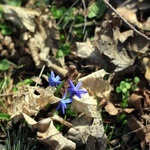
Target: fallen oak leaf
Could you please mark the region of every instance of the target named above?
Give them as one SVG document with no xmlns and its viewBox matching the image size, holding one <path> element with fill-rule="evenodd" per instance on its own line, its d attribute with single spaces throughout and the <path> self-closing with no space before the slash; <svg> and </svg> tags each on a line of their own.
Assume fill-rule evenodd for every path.
<svg viewBox="0 0 150 150">
<path fill-rule="evenodd" d="M 114 105 L 113 103 L 109 102 L 105 105 L 105 110 L 111 115 L 117 115 L 118 114 L 118 110 L 117 109 Z"/>
<path fill-rule="evenodd" d="M 96 96 L 100 98 L 105 98 L 109 99 L 110 93 L 113 88 L 112 87 L 110 84 L 111 77 L 110 76 L 108 80 L 104 80 L 105 76 L 105 75 L 109 75 L 109 73 L 108 73 L 103 69 L 100 70 L 95 72 L 88 75 L 84 77 L 79 79 L 79 81 L 81 81 L 84 88 L 86 88 L 89 94 L 89 95 L 93 96 L 97 95 Z"/>
<path fill-rule="evenodd" d="M 136 13 L 135 10 L 131 10 L 126 8 L 127 7 L 120 7 L 116 9 L 116 12 L 119 14 L 126 20 L 132 24 L 137 26 L 138 28 L 142 28 L 142 23 L 140 23 L 137 19 Z"/>
<path fill-rule="evenodd" d="M 137 110 L 142 116 L 144 114 L 142 106 L 142 102 L 143 96 L 139 95 L 133 93 L 133 95 L 132 93 L 128 101 L 129 106 L 136 108 L 134 109 Z"/>
<path fill-rule="evenodd" d="M 8 110 L 9 115 L 13 118 L 17 117 L 16 120 L 22 114 L 20 113 L 24 113 L 29 116 L 36 115 L 37 115 L 40 110 L 46 107 L 47 104 L 51 104 L 58 103 L 61 99 L 57 97 L 54 96 L 54 91 L 55 93 L 56 88 L 50 86 L 45 89 L 41 95 L 37 95 L 33 92 L 37 89 L 36 88 L 28 85 L 23 85 L 18 87 L 18 91 L 15 92 L 13 96 L 13 100 L 11 105 L 9 109 Z"/>
<path fill-rule="evenodd" d="M 66 126 L 70 128 L 74 126 L 73 125 L 59 116 L 55 114 L 55 115 L 50 118 L 54 121 L 57 121 Z"/>
<path fill-rule="evenodd" d="M 145 77 L 150 83 L 150 58 L 146 57 L 144 57 L 142 61 L 143 66 L 144 66 L 145 73 Z"/>
<path fill-rule="evenodd" d="M 2 8 L 4 16 L 7 19 L 5 20 L 9 20 L 11 21 L 15 24 L 22 28 L 24 26 L 29 30 L 32 32 L 34 32 L 35 28 L 35 23 L 34 19 L 39 16 L 40 16 L 40 15 L 39 11 L 32 10 L 28 9 L 15 6 L 4 5 L 0 5 L 1 9 Z"/>
<path fill-rule="evenodd" d="M 137 119 L 134 115 L 130 114 L 127 116 L 127 123 L 129 127 L 133 132 L 134 130 L 137 136 L 140 140 L 141 142 L 141 146 L 143 146 L 145 141 L 145 130 L 146 132 L 144 125 L 138 120 Z"/>
<path fill-rule="evenodd" d="M 22 113 L 24 117 L 24 118 L 27 122 L 28 124 L 37 129 L 38 129 L 37 136 L 38 136 L 38 140 L 50 146 L 50 150 L 63 150 L 61 149 L 74 150 L 76 148 L 76 144 L 70 140 L 69 140 L 62 135 L 55 127 L 53 124 L 53 122 L 51 118 L 49 118 L 43 119 L 37 122 L 29 116 L 23 113 Z"/>
<path fill-rule="evenodd" d="M 80 98 L 76 97 L 78 96 L 73 96 L 73 103 L 72 101 L 71 106 L 70 108 L 76 112 L 79 113 L 83 113 L 90 117 L 96 117 L 97 115 L 97 100 L 93 98 L 94 97 L 87 95 L 89 94 L 85 94 Z"/>
</svg>

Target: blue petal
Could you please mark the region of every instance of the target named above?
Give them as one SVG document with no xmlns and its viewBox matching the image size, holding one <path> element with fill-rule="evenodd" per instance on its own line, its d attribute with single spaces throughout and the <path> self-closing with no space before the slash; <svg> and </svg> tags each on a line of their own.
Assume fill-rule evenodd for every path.
<svg viewBox="0 0 150 150">
<path fill-rule="evenodd" d="M 53 71 L 51 71 L 51 78 L 55 78 L 55 75 Z"/>
<path fill-rule="evenodd" d="M 79 82 L 78 83 L 76 86 L 77 91 L 81 86 L 81 84 L 83 83 Z"/>
<path fill-rule="evenodd" d="M 59 110 L 61 106 L 61 102 L 59 102 L 58 107 L 57 105 L 56 110 Z"/>
<path fill-rule="evenodd" d="M 72 102 L 73 101 L 70 97 L 70 99 L 66 99 L 63 101 L 67 104 Z"/>
<path fill-rule="evenodd" d="M 60 79 L 60 77 L 58 76 L 56 76 L 55 81 L 59 81 Z"/>
<path fill-rule="evenodd" d="M 72 81 L 70 80 L 69 79 L 70 89 L 72 89 L 70 88 L 75 89 L 75 87 Z"/>
</svg>

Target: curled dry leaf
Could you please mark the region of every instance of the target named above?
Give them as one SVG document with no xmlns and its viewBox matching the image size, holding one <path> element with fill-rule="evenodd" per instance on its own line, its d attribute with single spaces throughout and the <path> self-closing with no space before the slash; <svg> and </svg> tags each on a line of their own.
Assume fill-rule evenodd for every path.
<svg viewBox="0 0 150 150">
<path fill-rule="evenodd" d="M 35 63 L 36 67 L 42 67 L 42 65 L 46 62 L 48 66 L 49 66 L 54 63 L 54 59 L 51 58 L 53 57 L 49 57 L 49 55 L 50 49 L 55 56 L 56 54 L 56 52 L 59 46 L 59 42 L 60 38 L 59 31 L 57 27 L 56 23 L 52 16 L 50 12 L 46 9 L 45 10 L 40 12 L 39 10 L 37 11 L 19 7 L 4 5 L 0 5 L 3 9 L 5 19 L 12 21 L 14 24 L 19 26 L 19 27 L 28 29 L 29 32 L 24 32 L 22 38 L 25 42 L 25 45 L 28 45 L 30 52 L 31 55 Z M 64 63 L 64 59 L 63 62 L 61 63 Z M 27 30 L 22 30 L 25 31 Z"/>
<path fill-rule="evenodd" d="M 134 33 L 130 30 L 128 30 L 124 32 L 120 32 L 119 27 L 120 29 L 120 25 L 119 23 L 114 25 L 114 23 L 117 18 L 117 17 L 110 21 L 104 21 L 101 26 L 102 27 L 97 27 L 95 31 L 95 44 L 97 48 L 97 51 L 99 51 L 99 57 L 100 55 L 102 65 L 105 67 L 108 72 L 111 72 L 115 70 L 115 72 L 121 71 L 130 66 L 134 64 L 135 58 L 137 57 L 136 53 L 140 54 L 144 54 L 147 56 L 150 49 L 150 42 L 143 37 Z"/>
<path fill-rule="evenodd" d="M 70 128 L 67 134 L 67 138 L 71 139 L 73 141 L 77 144 L 77 147 L 84 145 L 86 145 L 86 149 L 90 149 L 92 145 L 92 149 L 102 150 L 106 148 L 107 143 L 107 139 L 105 133 L 104 134 L 104 129 L 103 124 L 99 121 L 102 120 L 98 112 L 97 118 L 93 118 L 89 117 L 82 113 L 71 122 L 72 123 L 74 127 Z"/>
<path fill-rule="evenodd" d="M 144 67 L 145 73 L 145 77 L 150 83 L 150 58 L 146 57 L 144 57 L 142 61 Z"/>
<path fill-rule="evenodd" d="M 101 116 L 98 114 L 97 118 L 94 118 L 92 125 L 90 127 L 90 132 L 91 132 L 89 137 L 88 138 L 86 146 L 86 150 L 92 149 L 93 150 L 102 150 L 106 149 L 107 143 L 107 137 L 105 133 L 103 125 Z"/>
<path fill-rule="evenodd" d="M 4 5 L 0 5 L 1 8 L 3 8 L 2 11 L 3 9 L 4 16 L 6 20 L 10 20 L 11 21 L 15 24 L 20 27 L 24 27 L 23 26 L 27 28 L 29 31 L 34 32 L 35 30 L 35 20 L 34 22 L 35 17 L 39 17 L 40 15 L 41 14 L 37 11 L 24 8 L 14 6 Z"/>
<path fill-rule="evenodd" d="M 134 115 L 131 114 L 127 116 L 127 123 L 131 130 L 135 132 L 137 135 L 137 136 L 141 141 L 141 142 L 145 141 L 145 128 L 143 124 L 138 120 L 137 119 Z"/>
<path fill-rule="evenodd" d="M 105 75 L 109 75 L 108 74 L 105 70 L 101 69 L 101 70 L 95 72 L 89 75 L 79 79 L 79 81 L 81 81 L 83 85 L 83 87 L 87 89 L 90 95 L 94 96 L 96 95 L 97 97 L 104 98 L 108 98 L 109 100 L 110 93 L 113 88 L 112 87 L 110 84 L 110 79 L 108 80 L 104 80 Z"/>
<path fill-rule="evenodd" d="M 134 9 L 133 10 L 129 9 L 126 7 L 120 7 L 116 9 L 116 12 L 119 14 L 129 22 L 134 25 L 138 27 L 138 28 L 142 28 L 142 23 L 140 23 L 137 19 L 136 13 Z"/>
<path fill-rule="evenodd" d="M 132 108 L 117 108 L 118 112 L 121 113 L 121 112 L 126 113 L 130 113 L 134 111 L 136 109 Z"/>
<path fill-rule="evenodd" d="M 42 120 L 38 122 L 37 122 L 33 119 L 27 115 L 23 113 L 23 115 L 28 124 L 33 126 L 34 128 L 38 129 L 39 132 L 37 132 L 38 140 L 48 145 L 49 145 L 50 149 L 51 150 L 63 150 L 61 149 L 70 150 L 74 150 L 76 147 L 75 143 L 71 141 L 66 138 L 57 130 L 53 124 L 53 122 L 51 118 L 47 118 Z"/>
<path fill-rule="evenodd" d="M 39 140 L 44 143 L 48 145 L 49 145 L 51 150 L 60 150 L 64 149 L 69 150 L 74 150 L 76 148 L 76 144 L 70 140 L 69 140 L 62 135 L 55 127 L 53 124 L 53 120 L 52 122 L 51 118 L 46 118 L 48 119 L 44 119 L 40 121 L 36 124 L 33 126 L 35 127 L 40 130 L 39 131 L 37 134 Z M 43 126 L 45 126 L 44 130 L 43 127 Z"/>
<path fill-rule="evenodd" d="M 105 106 L 105 110 L 111 115 L 117 115 L 118 114 L 118 110 L 117 109 L 114 105 L 114 104 L 110 102 L 106 104 L 108 105 Z"/>
<path fill-rule="evenodd" d="M 73 125 L 59 116 L 55 114 L 55 115 L 50 118 L 54 121 L 57 121 L 66 126 L 70 128 L 73 126 Z"/>
<path fill-rule="evenodd" d="M 145 100 L 144 101 L 144 107 L 149 109 L 150 107 L 150 91 L 148 90 L 144 90 L 144 94 L 143 92 Z"/>
<path fill-rule="evenodd" d="M 92 43 L 88 38 L 86 42 L 76 42 L 77 50 L 77 56 L 78 56 L 84 59 L 86 59 L 89 61 L 86 63 L 90 63 L 89 62 L 93 64 L 94 63 L 98 65 L 100 63 L 100 59 L 97 53 L 97 50 L 96 52 Z"/>
<path fill-rule="evenodd" d="M 134 56 L 132 59 L 128 54 L 128 53 L 126 49 L 126 45 L 124 45 L 121 41 L 123 42 L 124 40 L 133 35 L 133 34 L 131 31 L 123 33 L 119 33 L 119 25 L 113 28 L 113 21 L 111 22 L 106 21 L 104 22 L 103 22 L 101 27 L 97 27 L 95 30 L 95 43 L 100 56 L 101 57 L 102 65 L 110 72 L 115 70 L 116 71 L 120 71 L 126 68 L 134 63 Z M 118 36 L 119 34 L 122 38 L 119 39 Z"/>
<path fill-rule="evenodd" d="M 146 128 L 146 132 L 145 139 L 146 143 L 150 143 L 150 127 L 148 125 Z"/>
<path fill-rule="evenodd" d="M 22 113 L 26 114 L 30 116 L 33 115 L 37 115 L 37 113 L 49 103 L 52 104 L 56 103 L 60 101 L 60 99 L 54 96 L 54 94 L 55 88 L 49 87 L 40 95 L 38 95 L 34 94 L 35 88 L 28 85 L 23 85 L 19 87 L 18 86 L 18 91 L 15 92 L 13 98 L 13 100 L 11 106 L 8 110 L 9 116 L 10 114 L 12 119 L 13 118 L 18 116 Z"/>
<path fill-rule="evenodd" d="M 82 145 L 85 144 L 86 144 L 88 136 L 90 135 L 90 126 L 92 123 L 93 118 L 90 117 L 85 115 L 86 114 L 81 113 L 83 114 L 81 114 L 77 117 L 71 121 L 71 122 L 73 126 L 73 127 L 69 129 L 67 135 L 66 133 L 67 138 L 71 140 L 76 143 L 77 147 Z"/>
<path fill-rule="evenodd" d="M 78 113 L 81 113 L 82 112 L 88 116 L 92 117 L 96 117 L 97 115 L 97 100 L 93 98 L 94 97 L 87 95 L 89 94 L 85 94 L 85 95 L 81 97 L 81 99 L 76 96 L 73 97 L 73 102 L 71 104 L 71 109 Z"/>
<path fill-rule="evenodd" d="M 139 112 L 142 116 L 144 114 L 142 106 L 142 101 L 143 97 L 140 95 L 135 94 L 133 93 L 130 97 L 128 103 L 129 105 L 135 108 L 135 110 L 139 111 Z"/>
</svg>

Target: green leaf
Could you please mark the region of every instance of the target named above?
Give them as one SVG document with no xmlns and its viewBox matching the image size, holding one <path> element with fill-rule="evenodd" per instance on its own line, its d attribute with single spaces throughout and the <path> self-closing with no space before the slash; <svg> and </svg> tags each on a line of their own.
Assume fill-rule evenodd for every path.
<svg viewBox="0 0 150 150">
<path fill-rule="evenodd" d="M 59 19 L 65 14 L 66 10 L 66 8 L 64 7 L 56 8 L 54 5 L 51 9 L 52 14 L 55 19 Z"/>
<path fill-rule="evenodd" d="M 128 92 L 127 91 L 127 88 L 123 88 L 122 91 L 124 93 Z"/>
<path fill-rule="evenodd" d="M 9 115 L 4 113 L 0 113 L 0 119 L 7 120 L 11 119 L 10 118 L 10 116 Z"/>
<path fill-rule="evenodd" d="M 134 81 L 136 84 L 139 83 L 140 80 L 137 76 L 136 78 L 135 76 Z"/>
<path fill-rule="evenodd" d="M 26 79 L 22 82 L 25 84 L 29 84 L 33 83 L 33 80 L 31 79 Z"/>
<path fill-rule="evenodd" d="M 56 58 L 64 57 L 69 54 L 70 50 L 70 45 L 69 44 L 65 44 L 61 46 L 60 47 L 57 51 Z"/>
<path fill-rule="evenodd" d="M 126 82 L 125 81 L 121 81 L 120 83 L 120 87 L 125 87 Z"/>
<path fill-rule="evenodd" d="M 7 59 L 2 59 L 4 60 L 0 60 L 0 71 L 5 71 L 9 69 L 10 65 Z"/>
<path fill-rule="evenodd" d="M 88 17 L 91 18 L 97 17 L 98 18 L 102 16 L 105 11 L 106 7 L 103 1 L 104 0 L 97 0 L 97 1 L 93 3 L 93 4 L 88 7 Z"/>
<path fill-rule="evenodd" d="M 66 109 L 66 114 L 72 116 L 72 117 L 76 117 L 78 115 L 72 110 L 68 109 L 67 111 Z"/>
<path fill-rule="evenodd" d="M 21 6 L 21 0 L 9 0 L 7 3 L 8 5 L 15 6 Z"/>
<path fill-rule="evenodd" d="M 61 89 L 64 85 L 65 81 L 62 81 L 57 87 L 56 91 L 55 91 L 54 95 L 58 97 Z"/>
<path fill-rule="evenodd" d="M 11 35 L 9 34 L 13 33 L 13 28 L 9 25 L 5 23 L 1 24 L 0 25 L 1 31 L 3 35 Z"/>
<path fill-rule="evenodd" d="M 132 86 L 128 83 L 125 83 L 125 87 L 128 89 L 132 88 L 130 87 Z"/>
<path fill-rule="evenodd" d="M 121 93 L 122 91 L 120 87 L 117 87 L 116 90 L 117 93 Z"/>
</svg>

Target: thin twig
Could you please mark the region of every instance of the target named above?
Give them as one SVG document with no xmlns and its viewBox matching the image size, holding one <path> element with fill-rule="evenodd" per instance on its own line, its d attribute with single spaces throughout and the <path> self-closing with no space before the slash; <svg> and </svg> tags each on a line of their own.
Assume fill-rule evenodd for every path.
<svg viewBox="0 0 150 150">
<path fill-rule="evenodd" d="M 7 94 L 0 94 L 0 97 L 12 96 L 14 93 L 9 93 Z"/>
<path fill-rule="evenodd" d="M 86 12 L 84 15 L 84 26 L 82 34 L 83 33 L 85 32 L 87 19 Z M 82 0 L 84 11 L 85 13 L 86 11 L 86 5 L 84 0 Z"/>
<path fill-rule="evenodd" d="M 40 72 L 39 77 L 39 81 L 41 77 L 45 68 L 45 66 L 44 64 Z M 36 82 L 35 87 L 37 87 L 38 82 Z"/>
<path fill-rule="evenodd" d="M 114 13 L 118 15 L 124 23 L 126 23 L 132 30 L 146 39 L 150 41 L 150 38 L 140 32 L 135 28 L 126 20 L 118 13 L 116 11 L 114 7 L 108 2 L 106 1 L 108 0 L 103 0 L 103 1 L 110 9 L 114 11 Z"/>
</svg>

